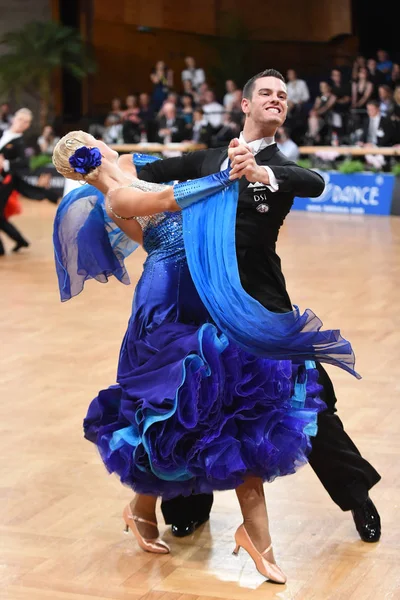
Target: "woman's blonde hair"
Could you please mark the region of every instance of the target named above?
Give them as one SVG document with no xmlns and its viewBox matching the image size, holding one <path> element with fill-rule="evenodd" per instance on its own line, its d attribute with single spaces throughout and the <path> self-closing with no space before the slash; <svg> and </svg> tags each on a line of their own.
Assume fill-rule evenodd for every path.
<svg viewBox="0 0 400 600">
<path fill-rule="evenodd" d="M 91 135 L 83 131 L 71 131 L 59 140 L 54 149 L 52 159 L 54 165 L 56 169 L 60 174 L 69 179 L 81 181 L 93 181 L 98 177 L 99 167 L 96 168 L 86 175 L 76 172 L 70 164 L 69 159 L 75 152 L 79 148 L 83 146 L 93 146 L 93 139 Z"/>
</svg>

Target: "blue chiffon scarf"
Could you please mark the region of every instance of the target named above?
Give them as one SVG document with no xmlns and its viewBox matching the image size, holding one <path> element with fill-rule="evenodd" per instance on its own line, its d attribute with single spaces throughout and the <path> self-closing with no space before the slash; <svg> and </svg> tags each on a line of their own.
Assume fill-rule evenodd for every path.
<svg viewBox="0 0 400 600">
<path fill-rule="evenodd" d="M 296 305 L 292 312 L 278 314 L 269 311 L 243 289 L 240 280 L 236 255 L 235 236 L 236 216 L 238 196 L 238 182 L 232 186 L 211 196 L 206 201 L 196 203 L 183 210 L 183 230 L 185 249 L 190 272 L 198 292 L 202 300 L 216 324 L 230 339 L 252 355 L 276 359 L 288 359 L 301 362 L 308 360 L 328 363 L 339 367 L 360 378 L 354 369 L 355 357 L 350 343 L 342 337 L 339 330 L 321 330 L 322 321 L 309 308 L 302 314 Z"/>
</svg>

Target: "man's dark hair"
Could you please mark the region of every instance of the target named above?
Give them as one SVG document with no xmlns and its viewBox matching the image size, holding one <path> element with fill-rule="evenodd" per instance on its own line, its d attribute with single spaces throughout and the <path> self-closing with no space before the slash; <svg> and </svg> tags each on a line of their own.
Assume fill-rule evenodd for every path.
<svg viewBox="0 0 400 600">
<path fill-rule="evenodd" d="M 367 101 L 367 105 L 372 105 L 378 108 L 380 108 L 380 104 L 379 101 L 375 100 L 376 99 L 372 99 Z"/>
<path fill-rule="evenodd" d="M 257 74 L 248 80 L 243 89 L 243 98 L 251 100 L 253 93 L 256 81 L 261 78 L 268 77 L 274 77 L 281 80 L 285 83 L 285 79 L 283 75 L 278 71 L 274 69 L 267 69 Z"/>
</svg>

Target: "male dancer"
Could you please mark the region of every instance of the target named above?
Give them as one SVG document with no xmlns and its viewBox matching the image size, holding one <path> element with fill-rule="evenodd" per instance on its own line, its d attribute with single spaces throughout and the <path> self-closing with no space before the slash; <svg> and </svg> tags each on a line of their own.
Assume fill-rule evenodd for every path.
<svg viewBox="0 0 400 600">
<path fill-rule="evenodd" d="M 236 227 L 236 247 L 239 272 L 243 288 L 269 310 L 280 313 L 292 310 L 292 304 L 288 295 L 279 257 L 275 250 L 279 230 L 291 208 L 295 196 L 318 197 L 325 187 L 322 178 L 315 172 L 301 168 L 280 153 L 274 141 L 276 130 L 285 122 L 287 111 L 287 90 L 283 76 L 273 68 L 253 76 L 244 87 L 242 109 L 246 118 L 240 141 L 246 148 L 235 143 L 228 149 L 212 149 L 190 153 L 181 157 L 157 161 L 142 167 L 138 176 L 144 180 L 154 182 L 194 179 L 226 168 L 231 159 L 231 177 L 240 179 L 240 186 Z M 318 416 L 318 435 L 313 439 L 309 462 L 332 499 L 344 512 L 351 509 L 357 530 L 364 541 L 375 542 L 380 539 L 380 517 L 368 494 L 370 489 L 380 480 L 379 474 L 362 456 L 346 432 L 336 412 L 336 399 L 332 382 L 321 364 L 317 364 L 323 389 L 322 397 L 328 408 Z M 163 503 L 162 508 L 166 522 L 172 524 L 172 533 L 177 536 L 188 535 L 208 519 L 213 499 L 212 495 L 199 495 L 186 498 L 180 497 Z"/>
</svg>

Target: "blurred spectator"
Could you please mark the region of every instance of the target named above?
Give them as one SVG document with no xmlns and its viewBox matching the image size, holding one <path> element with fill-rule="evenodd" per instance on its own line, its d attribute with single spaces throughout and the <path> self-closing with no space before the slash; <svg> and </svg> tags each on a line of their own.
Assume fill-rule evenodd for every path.
<svg viewBox="0 0 400 600">
<path fill-rule="evenodd" d="M 200 108 L 196 108 L 193 113 L 193 124 L 192 129 L 191 140 L 196 143 L 203 144 L 209 146 L 210 144 L 212 133 L 212 129 L 205 118 L 204 111 Z"/>
<path fill-rule="evenodd" d="M 371 98 L 373 91 L 373 83 L 369 79 L 369 73 L 367 67 L 361 67 L 358 72 L 356 80 L 352 84 L 352 109 L 362 109 L 366 108 L 367 101 Z"/>
<path fill-rule="evenodd" d="M 201 68 L 197 68 L 195 61 L 193 57 L 189 56 L 185 58 L 186 69 L 183 70 L 181 74 L 182 82 L 184 82 L 188 80 L 191 81 L 193 89 L 197 91 L 201 84 L 206 81 L 204 70 Z"/>
<path fill-rule="evenodd" d="M 107 119 L 111 119 L 115 122 L 121 122 L 123 117 L 124 111 L 122 110 L 122 106 L 121 99 L 117 97 L 116 97 L 112 99 L 111 104 L 111 109 L 109 113 L 108 114 Z"/>
<path fill-rule="evenodd" d="M 181 97 L 181 102 L 182 106 L 179 112 L 179 116 L 184 120 L 186 130 L 190 132 L 192 127 L 193 119 L 194 106 L 193 99 L 192 95 L 188 94 L 183 94 Z"/>
<path fill-rule="evenodd" d="M 378 90 L 380 105 L 379 105 L 381 116 L 385 117 L 390 115 L 393 109 L 393 90 L 387 85 L 381 85 Z"/>
<path fill-rule="evenodd" d="M 202 107 L 206 102 L 206 95 L 210 90 L 209 85 L 205 82 L 199 87 L 198 94 L 198 98 L 197 103 L 201 105 Z"/>
<path fill-rule="evenodd" d="M 126 99 L 126 109 L 123 114 L 123 119 L 122 134 L 124 143 L 128 143 L 132 144 L 140 142 L 141 132 L 141 127 L 140 110 L 137 101 L 137 97 L 133 95 L 129 95 Z"/>
<path fill-rule="evenodd" d="M 140 141 L 142 142 L 155 141 L 155 115 L 154 110 L 151 104 L 149 94 L 145 93 L 141 93 L 139 97 L 139 108 L 140 128 L 141 134 Z"/>
<path fill-rule="evenodd" d="M 275 138 L 277 145 L 279 149 L 288 159 L 293 161 L 297 161 L 299 157 L 299 148 L 295 142 L 291 139 L 288 128 L 284 127 L 280 127 L 277 131 Z"/>
<path fill-rule="evenodd" d="M 378 61 L 377 68 L 380 72 L 384 74 L 387 82 L 389 79 L 393 64 L 388 54 L 385 50 L 381 49 L 377 51 L 377 55 Z"/>
<path fill-rule="evenodd" d="M 164 61 L 158 61 L 150 74 L 150 78 L 153 84 L 152 103 L 156 111 L 158 111 L 167 97 L 169 91 L 173 86 L 173 71 L 167 67 Z"/>
<path fill-rule="evenodd" d="M 332 113 L 332 121 L 337 133 L 340 135 L 347 131 L 347 127 L 351 102 L 351 88 L 350 83 L 344 82 L 343 79 L 342 72 L 338 69 L 334 68 L 331 72 L 332 92 L 336 97 L 336 101 Z"/>
<path fill-rule="evenodd" d="M 333 128 L 332 110 L 336 102 L 336 97 L 332 92 L 331 86 L 326 81 L 322 81 L 320 84 L 320 94 L 315 100 L 314 105 L 309 114 L 307 139 L 309 143 L 320 143 L 329 145 L 331 143 L 331 139 Z"/>
<path fill-rule="evenodd" d="M 368 116 L 365 120 L 362 133 L 361 141 L 361 145 L 370 145 L 383 147 L 391 145 L 393 138 L 393 126 L 391 120 L 387 117 L 383 117 L 380 112 L 379 103 L 375 100 L 370 100 L 367 104 L 367 112 Z"/>
<path fill-rule="evenodd" d="M 33 115 L 31 111 L 25 107 L 16 112 L 8 129 L 4 130 L 0 138 L 0 153 L 3 157 L 3 171 L 8 172 L 15 173 L 23 175 L 29 168 L 29 160 L 26 154 L 23 134 L 28 130 L 32 123 Z"/>
<path fill-rule="evenodd" d="M 288 107 L 287 124 L 295 141 L 300 143 L 306 131 L 307 115 L 307 110 L 306 106 L 310 99 L 309 89 L 305 81 L 297 78 L 297 72 L 293 69 L 289 69 L 287 73 Z"/>
<path fill-rule="evenodd" d="M 358 55 L 360 56 L 357 56 L 353 63 L 352 68 L 352 73 L 351 77 L 353 81 L 357 79 L 358 73 L 360 69 L 366 67 L 367 65 L 367 60 L 364 56 Z"/>
<path fill-rule="evenodd" d="M 377 99 L 378 97 L 378 89 L 379 85 L 384 84 L 386 80 L 385 76 L 382 72 L 378 70 L 377 66 L 377 62 L 374 58 L 370 58 L 367 63 L 369 74 L 370 81 L 372 82 L 374 87 L 372 95 L 372 98 Z"/>
<path fill-rule="evenodd" d="M 226 108 L 230 115 L 230 120 L 241 126 L 244 116 L 241 106 L 243 94 L 241 89 L 236 89 L 232 95 L 232 100 L 230 104 Z"/>
<path fill-rule="evenodd" d="M 193 87 L 191 80 L 187 80 L 183 81 L 183 94 L 188 94 L 192 96 L 193 98 L 194 104 L 198 104 L 199 102 L 199 94 Z"/>
<path fill-rule="evenodd" d="M 0 106 L 0 137 L 2 133 L 2 132 L 9 128 L 12 120 L 12 117 L 9 105 L 8 103 L 2 103 Z"/>
<path fill-rule="evenodd" d="M 287 72 L 287 81 L 288 103 L 289 110 L 291 110 L 295 107 L 299 108 L 305 103 L 309 101 L 310 97 L 309 90 L 307 85 L 305 81 L 297 78 L 297 72 L 293 69 L 289 69 Z"/>
<path fill-rule="evenodd" d="M 37 141 L 39 147 L 42 154 L 52 155 L 56 144 L 57 144 L 60 138 L 55 136 L 54 130 L 53 130 L 52 126 L 48 125 L 44 127 L 42 134 Z"/>
<path fill-rule="evenodd" d="M 228 112 L 223 115 L 223 121 L 222 126 L 212 137 L 210 146 L 215 147 L 226 146 L 234 138 L 240 136 L 241 127 L 236 120 L 232 119 L 232 113 Z"/>
<path fill-rule="evenodd" d="M 185 138 L 186 131 L 185 128 L 185 121 L 181 118 L 177 116 L 176 106 L 172 103 L 165 103 L 163 107 L 163 114 L 159 120 L 159 127 L 157 136 L 158 138 L 158 142 L 166 144 L 182 142 Z"/>
<path fill-rule="evenodd" d="M 398 63 L 394 63 L 392 68 L 389 85 L 391 86 L 393 90 L 399 85 L 400 85 L 400 66 Z"/>
<path fill-rule="evenodd" d="M 229 106 L 231 105 L 234 100 L 234 93 L 237 89 L 237 87 L 236 83 L 232 80 L 226 80 L 225 85 L 226 92 L 223 99 L 223 104 L 226 109 L 229 110 Z"/>
<path fill-rule="evenodd" d="M 400 85 L 395 88 L 394 95 L 393 101 L 394 100 L 393 110 L 391 115 L 391 119 L 393 124 L 394 130 L 394 144 L 400 144 Z"/>
<path fill-rule="evenodd" d="M 210 125 L 216 134 L 223 123 L 224 107 L 216 101 L 214 91 L 208 90 L 204 95 L 205 102 L 203 105 L 203 110 L 205 114 L 207 121 Z"/>
</svg>

